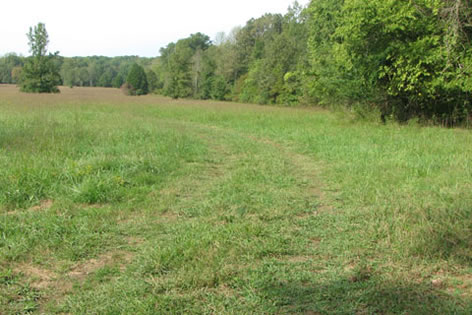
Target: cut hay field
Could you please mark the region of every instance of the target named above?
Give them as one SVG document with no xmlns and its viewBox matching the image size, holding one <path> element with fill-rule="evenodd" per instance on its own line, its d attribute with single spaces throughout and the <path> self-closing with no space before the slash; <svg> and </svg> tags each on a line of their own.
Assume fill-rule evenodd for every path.
<svg viewBox="0 0 472 315">
<path fill-rule="evenodd" d="M 158 96 L 126 97 L 119 90 L 96 88 L 62 88 L 59 95 L 21 94 L 14 86 L 0 85 L 0 314 L 34 313 L 39 314 L 293 314 L 472 314 L 472 131 L 431 127 L 387 125 L 355 121 L 347 114 L 311 109 L 282 108 L 242 104 L 169 99 Z"/>
</svg>

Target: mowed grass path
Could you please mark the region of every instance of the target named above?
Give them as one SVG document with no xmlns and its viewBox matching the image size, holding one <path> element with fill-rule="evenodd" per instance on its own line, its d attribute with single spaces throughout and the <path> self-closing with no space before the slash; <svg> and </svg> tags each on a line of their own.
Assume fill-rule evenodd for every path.
<svg viewBox="0 0 472 315">
<path fill-rule="evenodd" d="M 0 86 L 0 314 L 34 313 L 109 314 L 226 314 L 369 314 L 471 314 L 472 308 L 472 135 L 471 131 L 355 122 L 346 115 L 311 109 L 289 109 L 240 104 L 169 99 L 156 96 L 124 97 L 118 90 L 94 88 L 63 88 L 60 95 L 32 95 L 19 93 L 14 86 Z"/>
</svg>

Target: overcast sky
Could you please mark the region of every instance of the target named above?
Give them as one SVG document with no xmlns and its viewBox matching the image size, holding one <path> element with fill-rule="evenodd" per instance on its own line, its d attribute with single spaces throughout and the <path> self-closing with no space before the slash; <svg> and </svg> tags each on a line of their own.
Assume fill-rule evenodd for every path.
<svg viewBox="0 0 472 315">
<path fill-rule="evenodd" d="M 294 0 L 157 0 L 117 0 L 109 1 L 95 0 L 63 1 L 55 0 L 6 0 L 1 3 L 0 32 L 0 56 L 12 52 L 29 55 L 26 34 L 30 27 L 40 22 L 45 23 L 50 39 L 49 52 L 59 51 L 62 56 L 83 56 L 100 55 L 109 56 L 136 55 L 148 57 L 157 56 L 160 48 L 196 32 L 205 33 L 213 39 L 218 32 L 229 32 L 238 25 L 243 26 L 247 20 L 253 17 L 257 18 L 265 13 L 285 13 Z M 306 5 L 310 0 L 299 0 L 299 4 Z"/>
</svg>

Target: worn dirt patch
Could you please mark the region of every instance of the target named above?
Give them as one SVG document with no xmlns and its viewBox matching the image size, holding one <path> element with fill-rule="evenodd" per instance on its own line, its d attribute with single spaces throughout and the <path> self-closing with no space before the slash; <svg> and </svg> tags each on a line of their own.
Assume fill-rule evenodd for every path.
<svg viewBox="0 0 472 315">
<path fill-rule="evenodd" d="M 283 260 L 283 261 L 291 263 L 303 263 L 312 260 L 312 257 L 306 256 L 290 256 Z"/>
<path fill-rule="evenodd" d="M 216 290 L 217 292 L 222 295 L 228 298 L 231 297 L 235 296 L 235 290 L 225 284 L 223 284 L 216 288 Z"/>
<path fill-rule="evenodd" d="M 464 274 L 466 275 L 460 275 L 449 278 L 445 277 L 435 278 L 431 280 L 432 285 L 436 287 L 444 287 L 449 294 L 454 294 L 457 292 L 461 292 L 461 295 L 469 297 L 472 296 L 472 275 Z"/>
<path fill-rule="evenodd" d="M 43 211 L 48 209 L 52 207 L 53 203 L 54 203 L 53 200 L 42 200 L 39 205 L 31 207 L 29 210 L 34 211 Z"/>
<path fill-rule="evenodd" d="M 129 245 L 135 246 L 141 244 L 145 242 L 145 239 L 134 236 L 127 236 L 126 239 Z"/>
<path fill-rule="evenodd" d="M 48 287 L 56 280 L 57 276 L 54 272 L 40 267 L 29 264 L 20 264 L 14 268 L 14 272 L 23 274 L 30 278 L 31 280 L 30 284 L 32 288 L 39 289 L 44 289 Z"/>
<path fill-rule="evenodd" d="M 54 202 L 53 200 L 44 200 L 40 202 L 40 204 L 27 209 L 27 211 L 34 212 L 44 211 L 49 209 L 53 206 Z M 26 210 L 20 209 L 18 209 L 9 211 L 4 208 L 0 207 L 0 214 L 3 213 L 7 215 L 16 215 L 24 212 Z"/>
<path fill-rule="evenodd" d="M 89 275 L 106 266 L 111 265 L 118 265 L 121 271 L 123 271 L 128 263 L 131 261 L 134 255 L 132 253 L 124 251 L 117 251 L 105 253 L 97 257 L 77 265 L 68 273 L 68 277 L 74 278 L 80 281 L 84 280 Z"/>
</svg>

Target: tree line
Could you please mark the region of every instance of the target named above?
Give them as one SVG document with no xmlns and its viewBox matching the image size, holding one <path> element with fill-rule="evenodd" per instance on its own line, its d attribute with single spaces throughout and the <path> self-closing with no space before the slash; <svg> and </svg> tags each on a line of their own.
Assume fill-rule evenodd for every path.
<svg viewBox="0 0 472 315">
<path fill-rule="evenodd" d="M 72 87 L 76 86 L 91 87 L 109 87 L 120 88 L 125 82 L 128 74 L 134 64 L 138 64 L 145 69 L 147 78 L 151 84 L 151 88 L 154 89 L 154 83 L 156 80 L 156 75 L 151 69 L 155 58 L 146 58 L 135 56 L 108 57 L 102 56 L 78 57 L 69 57 L 55 56 L 54 62 L 59 70 L 60 78 L 59 84 Z M 19 83 L 21 72 L 26 62 L 33 57 L 23 57 L 12 53 L 0 58 L 0 83 L 11 84 L 15 84 Z"/>
<path fill-rule="evenodd" d="M 406 121 L 412 118 L 454 125 L 470 120 L 472 112 L 471 96 L 472 86 L 472 3 L 467 0 L 410 0 L 406 1 L 386 0 L 312 0 L 307 7 L 303 8 L 295 2 L 285 15 L 270 14 L 248 21 L 244 27 L 235 29 L 230 35 L 221 35 L 211 44 L 206 36 L 198 33 L 163 48 L 155 70 L 159 79 L 160 92 L 167 96 L 241 101 L 263 104 L 341 106 L 352 109 L 362 116 L 375 113 L 384 121 L 389 120 Z"/>
<path fill-rule="evenodd" d="M 377 114 L 383 120 L 405 121 L 413 118 L 446 123 L 453 126 L 471 118 L 472 64 L 472 3 L 467 0 L 409 0 L 405 1 L 387 0 L 312 0 L 305 8 L 295 1 L 285 14 L 267 14 L 250 20 L 242 27 L 235 28 L 228 34 L 220 33 L 213 42 L 207 35 L 198 32 L 160 49 L 160 56 L 155 58 L 121 57 L 87 57 L 65 58 L 58 56 L 54 59 L 60 68 L 61 81 L 64 85 L 122 87 L 132 66 L 137 63 L 144 69 L 148 90 L 175 98 L 210 99 L 264 104 L 340 106 L 349 108 L 363 115 Z M 0 83 L 14 83 L 19 79 L 25 58 L 11 54 L 0 58 Z"/>
<path fill-rule="evenodd" d="M 307 49 L 308 35 L 308 13 L 298 3 L 294 3 L 285 15 L 277 14 L 266 14 L 259 18 L 249 20 L 244 27 L 236 28 L 229 34 L 220 33 L 213 44 L 208 36 L 200 33 L 193 34 L 189 37 L 170 44 L 160 50 L 160 57 L 153 68 L 158 76 L 158 92 L 171 97 L 189 97 L 201 99 L 227 100 L 267 104 L 278 104 L 295 105 L 303 102 L 303 92 L 301 86 L 301 81 L 308 67 L 308 53 Z"/>
</svg>

